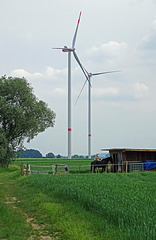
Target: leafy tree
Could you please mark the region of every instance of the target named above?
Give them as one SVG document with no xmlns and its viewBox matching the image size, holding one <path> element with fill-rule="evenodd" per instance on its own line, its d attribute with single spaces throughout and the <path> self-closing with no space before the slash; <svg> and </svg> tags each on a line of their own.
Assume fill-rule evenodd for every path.
<svg viewBox="0 0 156 240">
<path fill-rule="evenodd" d="M 0 129 L 0 165 L 2 165 L 3 167 L 4 164 L 2 164 L 4 159 L 5 159 L 5 166 L 6 165 L 10 164 L 9 163 L 9 159 L 10 159 L 12 155 L 11 150 L 8 146 L 9 145 L 5 135 L 5 133 L 3 129 Z"/>
<path fill-rule="evenodd" d="M 78 159 L 79 157 L 80 156 L 76 154 L 71 157 L 74 159 Z"/>
<path fill-rule="evenodd" d="M 61 155 L 59 154 L 55 157 L 57 158 L 61 158 Z"/>
<path fill-rule="evenodd" d="M 25 139 L 28 142 L 36 136 L 41 132 L 45 131 L 46 128 L 54 126 L 55 118 L 55 113 L 50 109 L 48 107 L 46 103 L 37 99 L 33 92 L 32 88 L 25 78 L 13 78 L 4 76 L 0 78 L 0 151 L 0 165 L 6 167 L 10 163 L 11 159 L 14 155 L 14 153 L 17 149 L 22 147 Z"/>
<path fill-rule="evenodd" d="M 54 153 L 49 152 L 51 153 L 46 154 L 46 158 L 55 158 L 55 157 Z"/>
<path fill-rule="evenodd" d="M 24 150 L 19 150 L 17 153 L 17 157 L 22 158 L 42 158 L 43 157 L 41 153 L 37 150 L 33 149 L 28 149 Z"/>
</svg>

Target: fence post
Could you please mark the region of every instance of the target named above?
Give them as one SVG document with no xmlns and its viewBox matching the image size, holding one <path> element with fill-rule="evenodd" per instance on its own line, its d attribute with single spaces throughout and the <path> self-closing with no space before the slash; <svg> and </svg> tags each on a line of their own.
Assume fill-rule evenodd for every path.
<svg viewBox="0 0 156 240">
<path fill-rule="evenodd" d="M 24 163 L 21 163 L 21 175 L 24 175 Z"/>
<path fill-rule="evenodd" d="M 56 172 L 56 165 L 52 165 L 52 170 L 53 176 Z"/>
<path fill-rule="evenodd" d="M 128 171 L 128 162 L 126 160 L 126 174 Z"/>
<path fill-rule="evenodd" d="M 81 165 L 79 165 L 79 169 L 78 171 L 80 174 L 80 169 Z"/>
<path fill-rule="evenodd" d="M 27 164 L 26 171 L 26 175 L 29 175 L 30 173 L 30 164 Z"/>
</svg>

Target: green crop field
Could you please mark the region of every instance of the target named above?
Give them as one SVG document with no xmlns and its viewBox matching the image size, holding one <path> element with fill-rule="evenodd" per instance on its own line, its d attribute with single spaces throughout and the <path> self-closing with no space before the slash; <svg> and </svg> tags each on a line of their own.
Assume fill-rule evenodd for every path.
<svg viewBox="0 0 156 240">
<path fill-rule="evenodd" d="M 47 239 L 89 240 L 156 240 L 156 172 L 125 173 L 109 174 L 104 173 L 96 174 L 87 173 L 81 174 L 46 175 L 34 174 L 27 176 L 20 176 L 20 172 L 19 167 L 10 166 L 10 170 L 1 170 L 0 175 L 0 189 L 3 193 L 0 197 L 1 204 L 3 211 L 0 217 L 0 239 L 46 239 L 40 236 L 48 236 Z M 20 233 L 17 226 L 17 234 L 14 230 L 16 225 L 16 221 L 21 223 L 22 229 L 25 234 L 23 238 L 16 235 Z M 33 219 L 32 222 L 36 224 L 38 228 L 34 229 L 33 224 L 29 225 L 27 220 L 24 221 L 23 217 Z M 15 199 L 15 201 L 10 200 L 9 213 L 6 199 Z M 7 222 L 8 216 L 12 221 Z M 11 228 L 11 222 L 13 223 L 14 229 Z"/>
</svg>

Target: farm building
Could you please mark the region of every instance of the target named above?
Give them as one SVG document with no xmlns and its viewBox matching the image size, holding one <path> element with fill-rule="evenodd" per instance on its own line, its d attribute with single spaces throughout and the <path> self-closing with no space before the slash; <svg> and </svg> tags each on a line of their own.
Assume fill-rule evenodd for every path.
<svg viewBox="0 0 156 240">
<path fill-rule="evenodd" d="M 120 169 L 126 171 L 134 171 L 150 170 L 150 168 L 146 170 L 145 163 L 147 163 L 147 165 L 152 164 L 151 166 L 155 166 L 151 168 L 152 169 L 156 168 L 156 149 L 137 149 L 119 148 L 113 148 L 111 149 L 100 149 L 103 151 L 109 151 L 110 155 L 112 158 L 114 166 L 114 172 L 116 172 Z"/>
</svg>

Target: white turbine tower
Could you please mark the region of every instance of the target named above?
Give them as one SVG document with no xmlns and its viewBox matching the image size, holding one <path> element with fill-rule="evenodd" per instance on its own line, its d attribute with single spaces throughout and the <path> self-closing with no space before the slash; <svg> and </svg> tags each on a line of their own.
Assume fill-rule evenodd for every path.
<svg viewBox="0 0 156 240">
<path fill-rule="evenodd" d="M 75 103 L 76 104 L 85 86 L 88 80 L 89 83 L 88 86 L 88 158 L 91 159 L 91 78 L 94 76 L 106 74 L 117 72 L 120 72 L 118 71 L 109 71 L 105 72 L 93 73 L 88 73 L 88 72 L 82 65 L 81 63 L 81 67 L 83 68 L 83 73 L 84 71 L 86 72 L 85 77 L 86 75 L 89 77 L 87 77 L 85 82 L 84 83 L 79 95 L 78 96 L 78 97 Z"/>
<path fill-rule="evenodd" d="M 70 48 L 69 48 L 66 46 L 65 46 L 62 48 L 52 48 L 55 49 L 60 49 L 64 52 L 67 52 L 68 54 L 68 158 L 71 159 L 71 133 L 72 129 L 71 124 L 71 52 L 73 52 L 73 54 L 76 60 L 80 66 L 87 80 L 88 78 L 85 71 L 84 70 L 80 62 L 76 53 L 75 52 L 75 45 L 78 29 L 80 21 L 81 13 L 82 12 L 80 12 L 76 28 L 72 43 L 72 47 Z"/>
</svg>

